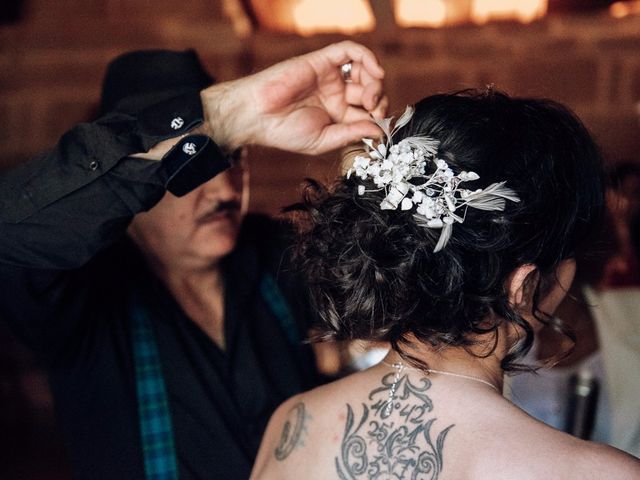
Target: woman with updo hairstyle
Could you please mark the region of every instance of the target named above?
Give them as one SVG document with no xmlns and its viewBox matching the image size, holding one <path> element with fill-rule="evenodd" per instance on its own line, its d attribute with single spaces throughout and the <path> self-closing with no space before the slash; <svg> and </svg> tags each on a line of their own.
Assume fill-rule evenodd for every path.
<svg viewBox="0 0 640 480">
<path fill-rule="evenodd" d="M 273 414 L 251 477 L 270 479 L 457 479 L 640 479 L 640 461 L 613 448 L 582 441 L 542 424 L 502 397 L 503 374 L 527 368 L 519 362 L 530 348 L 537 331 L 544 327 L 569 335 L 553 314 L 572 282 L 575 270 L 574 253 L 597 226 L 603 209 L 603 165 L 597 148 L 581 122 L 561 104 L 547 100 L 512 98 L 498 92 L 465 92 L 427 97 L 405 112 L 395 123 L 379 122 L 385 134 L 379 141 L 368 140 L 348 172 L 330 188 L 309 181 L 303 202 L 291 209 L 300 234 L 296 258 L 309 284 L 323 339 L 387 342 L 392 346 L 386 358 L 376 366 L 290 399 Z"/>
</svg>

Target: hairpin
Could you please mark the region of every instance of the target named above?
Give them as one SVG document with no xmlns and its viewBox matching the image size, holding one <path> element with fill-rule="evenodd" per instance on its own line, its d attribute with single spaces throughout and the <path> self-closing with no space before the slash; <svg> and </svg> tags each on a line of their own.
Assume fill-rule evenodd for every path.
<svg viewBox="0 0 640 480">
<path fill-rule="evenodd" d="M 520 202 L 519 198 L 513 190 L 505 186 L 505 182 L 494 183 L 483 189 L 472 189 L 461 188 L 461 184 L 476 181 L 481 177 L 473 171 L 462 171 L 455 174 L 446 161 L 438 157 L 439 141 L 429 136 L 414 136 L 405 138 L 396 144 L 392 143 L 394 134 L 411 120 L 414 113 L 413 107 L 407 106 L 404 112 L 391 129 L 393 117 L 375 121 L 384 133 L 385 141 L 376 144 L 373 139 L 363 138 L 367 156 L 356 156 L 352 166 L 347 173 L 347 179 L 354 175 L 362 180 L 368 180 L 377 187 L 369 190 L 365 184 L 358 185 L 358 195 L 364 195 L 368 192 L 385 191 L 385 197 L 380 204 L 381 210 L 391 210 L 414 211 L 413 216 L 417 223 L 426 228 L 442 230 L 433 253 L 443 250 L 451 237 L 454 223 L 464 223 L 468 207 L 489 211 L 503 211 L 507 201 Z M 428 165 L 433 172 L 427 174 Z"/>
</svg>

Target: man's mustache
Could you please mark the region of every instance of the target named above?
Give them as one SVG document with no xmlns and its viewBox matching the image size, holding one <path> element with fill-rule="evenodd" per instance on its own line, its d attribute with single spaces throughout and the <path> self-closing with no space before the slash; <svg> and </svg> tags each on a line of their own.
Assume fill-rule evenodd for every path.
<svg viewBox="0 0 640 480">
<path fill-rule="evenodd" d="M 236 200 L 231 200 L 227 201 L 222 201 L 216 204 L 210 209 L 204 213 L 197 217 L 197 221 L 200 223 L 205 223 L 213 219 L 221 214 L 226 214 L 224 213 L 232 214 L 240 211 L 241 207 L 241 203 Z"/>
</svg>

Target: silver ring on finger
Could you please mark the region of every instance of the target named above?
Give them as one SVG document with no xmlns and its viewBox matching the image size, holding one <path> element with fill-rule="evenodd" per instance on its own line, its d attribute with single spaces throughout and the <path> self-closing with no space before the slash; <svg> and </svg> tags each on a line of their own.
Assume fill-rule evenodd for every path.
<svg viewBox="0 0 640 480">
<path fill-rule="evenodd" d="M 351 76 L 353 67 L 353 63 L 350 61 L 343 64 L 339 67 L 342 78 L 345 83 L 350 83 L 353 81 Z"/>
</svg>

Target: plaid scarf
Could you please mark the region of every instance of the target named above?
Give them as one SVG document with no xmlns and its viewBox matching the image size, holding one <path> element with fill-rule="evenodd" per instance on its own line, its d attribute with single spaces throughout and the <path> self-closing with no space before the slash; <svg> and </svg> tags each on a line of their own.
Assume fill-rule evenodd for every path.
<svg viewBox="0 0 640 480">
<path fill-rule="evenodd" d="M 161 366 L 161 362 L 149 313 L 138 296 L 134 293 L 131 310 L 133 355 L 135 370 L 139 422 L 146 480 L 178 480 L 178 470 L 168 397 Z M 299 345 L 301 340 L 300 332 L 286 300 L 272 275 L 266 273 L 261 276 L 260 293 L 271 312 L 279 321 L 291 345 Z"/>
</svg>

